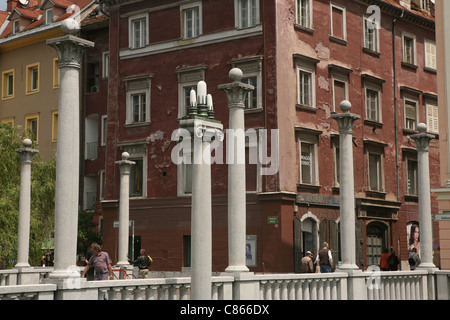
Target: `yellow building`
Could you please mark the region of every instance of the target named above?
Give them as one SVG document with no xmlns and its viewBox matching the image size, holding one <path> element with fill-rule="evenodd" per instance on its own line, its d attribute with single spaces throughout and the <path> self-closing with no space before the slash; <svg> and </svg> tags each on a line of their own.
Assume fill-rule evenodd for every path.
<svg viewBox="0 0 450 320">
<path fill-rule="evenodd" d="M 82 20 L 91 13 L 96 6 L 95 1 L 89 0 L 21 0 L 8 0 L 7 12 L 0 12 L 0 65 L 1 77 L 0 121 L 9 123 L 31 134 L 33 139 L 36 143 L 41 155 L 45 160 L 51 157 L 56 153 L 59 80 L 58 60 L 56 51 L 46 44 L 46 40 L 64 35 L 60 28 L 61 21 L 69 17 Z"/>
</svg>

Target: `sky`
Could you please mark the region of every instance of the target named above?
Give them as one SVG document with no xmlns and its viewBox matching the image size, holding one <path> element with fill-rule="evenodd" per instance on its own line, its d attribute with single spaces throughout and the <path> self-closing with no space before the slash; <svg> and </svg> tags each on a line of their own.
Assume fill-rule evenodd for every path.
<svg viewBox="0 0 450 320">
<path fill-rule="evenodd" d="M 6 9 L 6 5 L 7 7 L 6 2 L 8 1 L 4 0 L 0 0 L 0 10 L 1 10 L 5 11 Z"/>
</svg>

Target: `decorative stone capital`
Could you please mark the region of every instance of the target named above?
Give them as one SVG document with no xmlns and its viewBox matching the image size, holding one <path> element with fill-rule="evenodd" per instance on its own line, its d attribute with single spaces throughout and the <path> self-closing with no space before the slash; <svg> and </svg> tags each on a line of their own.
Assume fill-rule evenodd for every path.
<svg viewBox="0 0 450 320">
<path fill-rule="evenodd" d="M 358 114 L 353 114 L 349 112 L 351 108 L 351 104 L 349 101 L 345 100 L 341 102 L 340 107 L 343 112 L 344 113 L 336 114 L 332 114 L 331 117 L 337 121 L 339 129 L 339 133 L 342 134 L 352 134 L 353 132 L 353 126 L 355 121 L 361 118 Z"/>
<path fill-rule="evenodd" d="M 34 149 L 32 149 L 29 147 L 33 144 L 32 143 L 30 139 L 25 139 L 23 142 L 23 146 L 26 148 L 16 149 L 15 151 L 20 154 L 21 158 L 21 161 L 22 165 L 27 164 L 31 164 L 32 162 L 33 155 L 39 153 L 39 151 Z"/>
<path fill-rule="evenodd" d="M 426 134 L 427 128 L 427 126 L 423 123 L 419 123 L 417 126 L 417 130 L 420 132 L 417 134 L 411 135 L 411 138 L 415 140 L 417 147 L 417 151 L 420 152 L 429 152 L 429 144 L 431 140 L 435 138 L 435 136 L 430 134 Z"/>
<path fill-rule="evenodd" d="M 57 38 L 47 40 L 46 44 L 56 49 L 58 56 L 59 62 L 59 68 L 80 68 L 83 54 L 84 50 L 94 47 L 94 43 L 90 41 L 71 35 L 68 35 Z"/>
<path fill-rule="evenodd" d="M 215 122 L 205 121 L 199 120 L 195 120 L 193 123 L 193 131 L 195 135 L 196 138 L 200 138 L 204 140 L 209 142 L 215 139 L 220 140 L 218 141 L 223 141 L 224 137 L 222 124 L 219 124 Z"/>
<path fill-rule="evenodd" d="M 122 160 L 120 161 L 116 161 L 115 164 L 119 165 L 121 177 L 123 175 L 129 175 L 130 173 L 131 166 L 135 164 L 135 162 L 131 161 L 128 160 L 129 156 L 130 155 L 126 152 L 123 152 L 122 155 Z"/>
<path fill-rule="evenodd" d="M 238 68 L 234 68 L 230 70 L 229 75 L 230 79 L 234 81 L 229 84 L 218 85 L 218 88 L 226 93 L 228 101 L 229 108 L 240 108 L 244 109 L 246 104 L 244 104 L 247 93 L 254 90 L 254 86 L 247 84 L 241 82 L 243 75 L 242 71 Z"/>
</svg>

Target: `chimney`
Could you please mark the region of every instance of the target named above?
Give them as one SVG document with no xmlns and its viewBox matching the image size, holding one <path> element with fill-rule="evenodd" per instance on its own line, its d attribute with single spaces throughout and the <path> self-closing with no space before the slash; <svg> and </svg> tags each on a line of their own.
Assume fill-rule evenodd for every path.
<svg viewBox="0 0 450 320">
<path fill-rule="evenodd" d="M 16 7 L 18 6 L 19 2 L 19 0 L 7 0 L 7 11 L 10 12 Z"/>
</svg>

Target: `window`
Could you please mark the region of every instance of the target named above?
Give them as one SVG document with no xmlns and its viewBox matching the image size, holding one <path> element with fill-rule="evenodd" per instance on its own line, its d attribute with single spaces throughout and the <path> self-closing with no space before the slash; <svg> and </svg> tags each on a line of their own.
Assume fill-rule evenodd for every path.
<svg viewBox="0 0 450 320">
<path fill-rule="evenodd" d="M 141 122 L 145 122 L 146 116 L 146 93 L 142 93 L 138 94 L 135 94 L 131 95 L 132 109 L 132 122 L 136 123 Z"/>
<path fill-rule="evenodd" d="M 25 117 L 25 128 L 27 132 L 27 136 L 32 140 L 38 144 L 39 140 L 39 114 L 30 114 Z"/>
<path fill-rule="evenodd" d="M 105 146 L 106 145 L 107 137 L 107 115 L 103 115 L 101 119 L 101 146 Z"/>
<path fill-rule="evenodd" d="M 151 81 L 152 75 L 146 76 L 140 76 L 138 77 L 125 79 L 127 91 L 127 112 L 126 123 L 127 125 L 134 124 L 146 124 L 150 122 L 150 93 Z"/>
<path fill-rule="evenodd" d="M 195 2 L 195 3 L 183 6 L 180 7 L 182 19 L 183 33 L 183 37 L 187 39 L 192 38 L 198 37 L 201 33 L 202 28 L 201 26 L 202 22 L 201 15 L 201 10 L 202 2 Z"/>
<path fill-rule="evenodd" d="M 104 79 L 109 77 L 109 52 L 103 52 L 102 57 L 102 76 Z"/>
<path fill-rule="evenodd" d="M 146 197 L 147 191 L 147 168 L 148 166 L 147 161 L 148 143 L 138 143 L 130 143 L 118 144 L 121 148 L 121 152 L 128 152 L 130 156 L 129 160 L 135 162 L 135 164 L 131 166 L 130 170 L 129 183 L 129 197 Z"/>
<path fill-rule="evenodd" d="M 414 65 L 416 64 L 415 49 L 415 44 L 416 40 L 414 35 L 407 34 L 403 34 L 402 36 L 403 48 L 402 46 L 403 52 L 402 62 L 407 64 Z"/>
<path fill-rule="evenodd" d="M 246 167 L 246 192 L 261 192 L 261 163 L 259 157 L 259 151 L 258 138 L 260 134 L 259 130 L 255 130 L 251 129 L 245 133 L 245 137 L 246 149 L 245 147 L 246 157 L 245 161 Z"/>
<path fill-rule="evenodd" d="M 130 171 L 130 186 L 129 184 L 130 189 L 129 196 L 132 197 L 141 197 L 143 194 L 143 160 L 142 158 L 139 158 L 135 159 L 131 159 L 129 160 L 135 162 L 135 164 L 131 166 Z"/>
<path fill-rule="evenodd" d="M 99 62 L 93 62 L 87 64 L 86 76 L 87 82 L 87 92 L 90 93 L 95 93 L 99 92 L 100 86 L 99 88 L 99 83 L 100 71 Z"/>
<path fill-rule="evenodd" d="M 314 110 L 316 109 L 316 100 L 315 83 L 315 67 L 318 60 L 314 59 L 304 56 L 298 55 L 294 55 L 297 77 L 297 107 L 301 109 Z"/>
<path fill-rule="evenodd" d="M 204 80 L 206 67 L 200 66 L 201 67 L 185 68 L 176 70 L 178 78 L 178 119 L 188 115 L 188 112 L 190 104 L 190 92 L 192 89 L 196 90 L 197 84 L 200 81 Z"/>
<path fill-rule="evenodd" d="M 85 176 L 84 179 L 84 185 L 83 206 L 83 210 L 94 210 L 96 205 L 97 197 L 97 177 L 95 176 Z"/>
<path fill-rule="evenodd" d="M 58 112 L 59 111 L 55 110 L 53 111 L 52 112 L 52 142 L 57 142 L 58 130 Z"/>
<path fill-rule="evenodd" d="M 406 185 L 407 190 L 406 191 L 408 195 L 417 196 L 418 194 L 418 183 L 417 172 L 418 168 L 417 159 L 408 158 L 406 159 L 407 187 Z"/>
<path fill-rule="evenodd" d="M 14 70 L 7 70 L 9 71 L 4 71 L 2 77 L 2 99 L 9 99 L 14 97 Z"/>
<path fill-rule="evenodd" d="M 318 138 L 319 132 L 312 132 L 308 129 L 298 128 L 297 137 L 298 142 L 299 162 L 299 184 L 315 185 L 319 185 L 318 164 Z"/>
<path fill-rule="evenodd" d="M 374 52 L 379 52 L 379 29 L 377 25 L 373 25 L 377 22 L 375 21 L 369 21 L 365 16 L 363 20 L 364 24 L 364 48 Z"/>
<path fill-rule="evenodd" d="M 246 28 L 256 26 L 259 22 L 259 0 L 235 0 L 236 24 L 237 28 Z"/>
<path fill-rule="evenodd" d="M 53 21 L 53 8 L 50 8 L 45 10 L 45 19 L 44 24 L 47 25 L 52 23 Z"/>
<path fill-rule="evenodd" d="M 11 34 L 16 34 L 20 32 L 20 20 L 18 19 L 12 21 L 12 25 Z"/>
<path fill-rule="evenodd" d="M 425 58 L 425 68 L 433 70 L 436 70 L 437 66 L 436 47 L 436 43 L 429 40 L 425 40 L 424 42 Z"/>
<path fill-rule="evenodd" d="M 313 12 L 312 7 L 312 1 L 310 0 L 296 0 L 296 24 L 302 26 L 302 27 L 311 29 L 312 27 L 313 21 L 312 16 Z"/>
<path fill-rule="evenodd" d="M 439 111 L 438 106 L 436 101 L 429 101 L 427 100 L 425 104 L 426 106 L 426 118 L 427 128 L 429 132 L 439 134 Z"/>
<path fill-rule="evenodd" d="M 339 110 L 340 103 L 344 100 L 348 100 L 347 89 L 347 82 L 342 80 L 337 79 L 333 79 L 333 111 Z"/>
<path fill-rule="evenodd" d="M 53 88 L 59 88 L 60 81 L 60 77 L 59 62 L 58 58 L 54 58 L 53 61 Z"/>
<path fill-rule="evenodd" d="M 334 39 L 335 38 L 343 40 L 346 40 L 347 36 L 346 31 L 346 8 L 339 5 L 331 3 L 330 6 L 331 24 L 331 35 Z"/>
<path fill-rule="evenodd" d="M 240 68 L 243 74 L 242 82 L 253 86 L 254 90 L 248 91 L 244 101 L 246 112 L 250 112 L 255 111 L 262 110 L 262 98 L 260 93 L 262 89 L 262 57 L 253 57 L 242 59 L 236 59 L 231 62 L 233 67 Z"/>
<path fill-rule="evenodd" d="M 37 63 L 36 64 L 28 65 L 26 67 L 26 94 L 31 94 L 39 92 L 39 71 L 40 65 L 41 64 Z"/>
<path fill-rule="evenodd" d="M 332 135 L 331 138 L 332 147 L 334 152 L 334 180 L 333 187 L 340 187 L 340 153 L 339 136 L 337 135 Z"/>
<path fill-rule="evenodd" d="M 417 118 L 417 102 L 415 101 L 405 99 L 404 101 L 405 111 L 405 128 L 411 130 L 416 130 Z"/>
<path fill-rule="evenodd" d="M 384 174 L 383 157 L 385 144 L 380 143 L 367 140 L 366 142 L 365 148 L 367 160 L 367 169 L 368 189 L 369 191 L 384 192 Z"/>
<path fill-rule="evenodd" d="M 381 122 L 381 103 L 380 95 L 381 95 L 380 91 L 376 90 L 372 88 L 366 88 L 366 119 L 369 120 L 377 122 Z"/>
<path fill-rule="evenodd" d="M 134 16 L 130 18 L 129 22 L 130 36 L 129 34 L 130 44 L 130 48 L 140 48 L 145 47 L 148 43 L 148 14 L 143 14 L 145 15 Z"/>
</svg>

